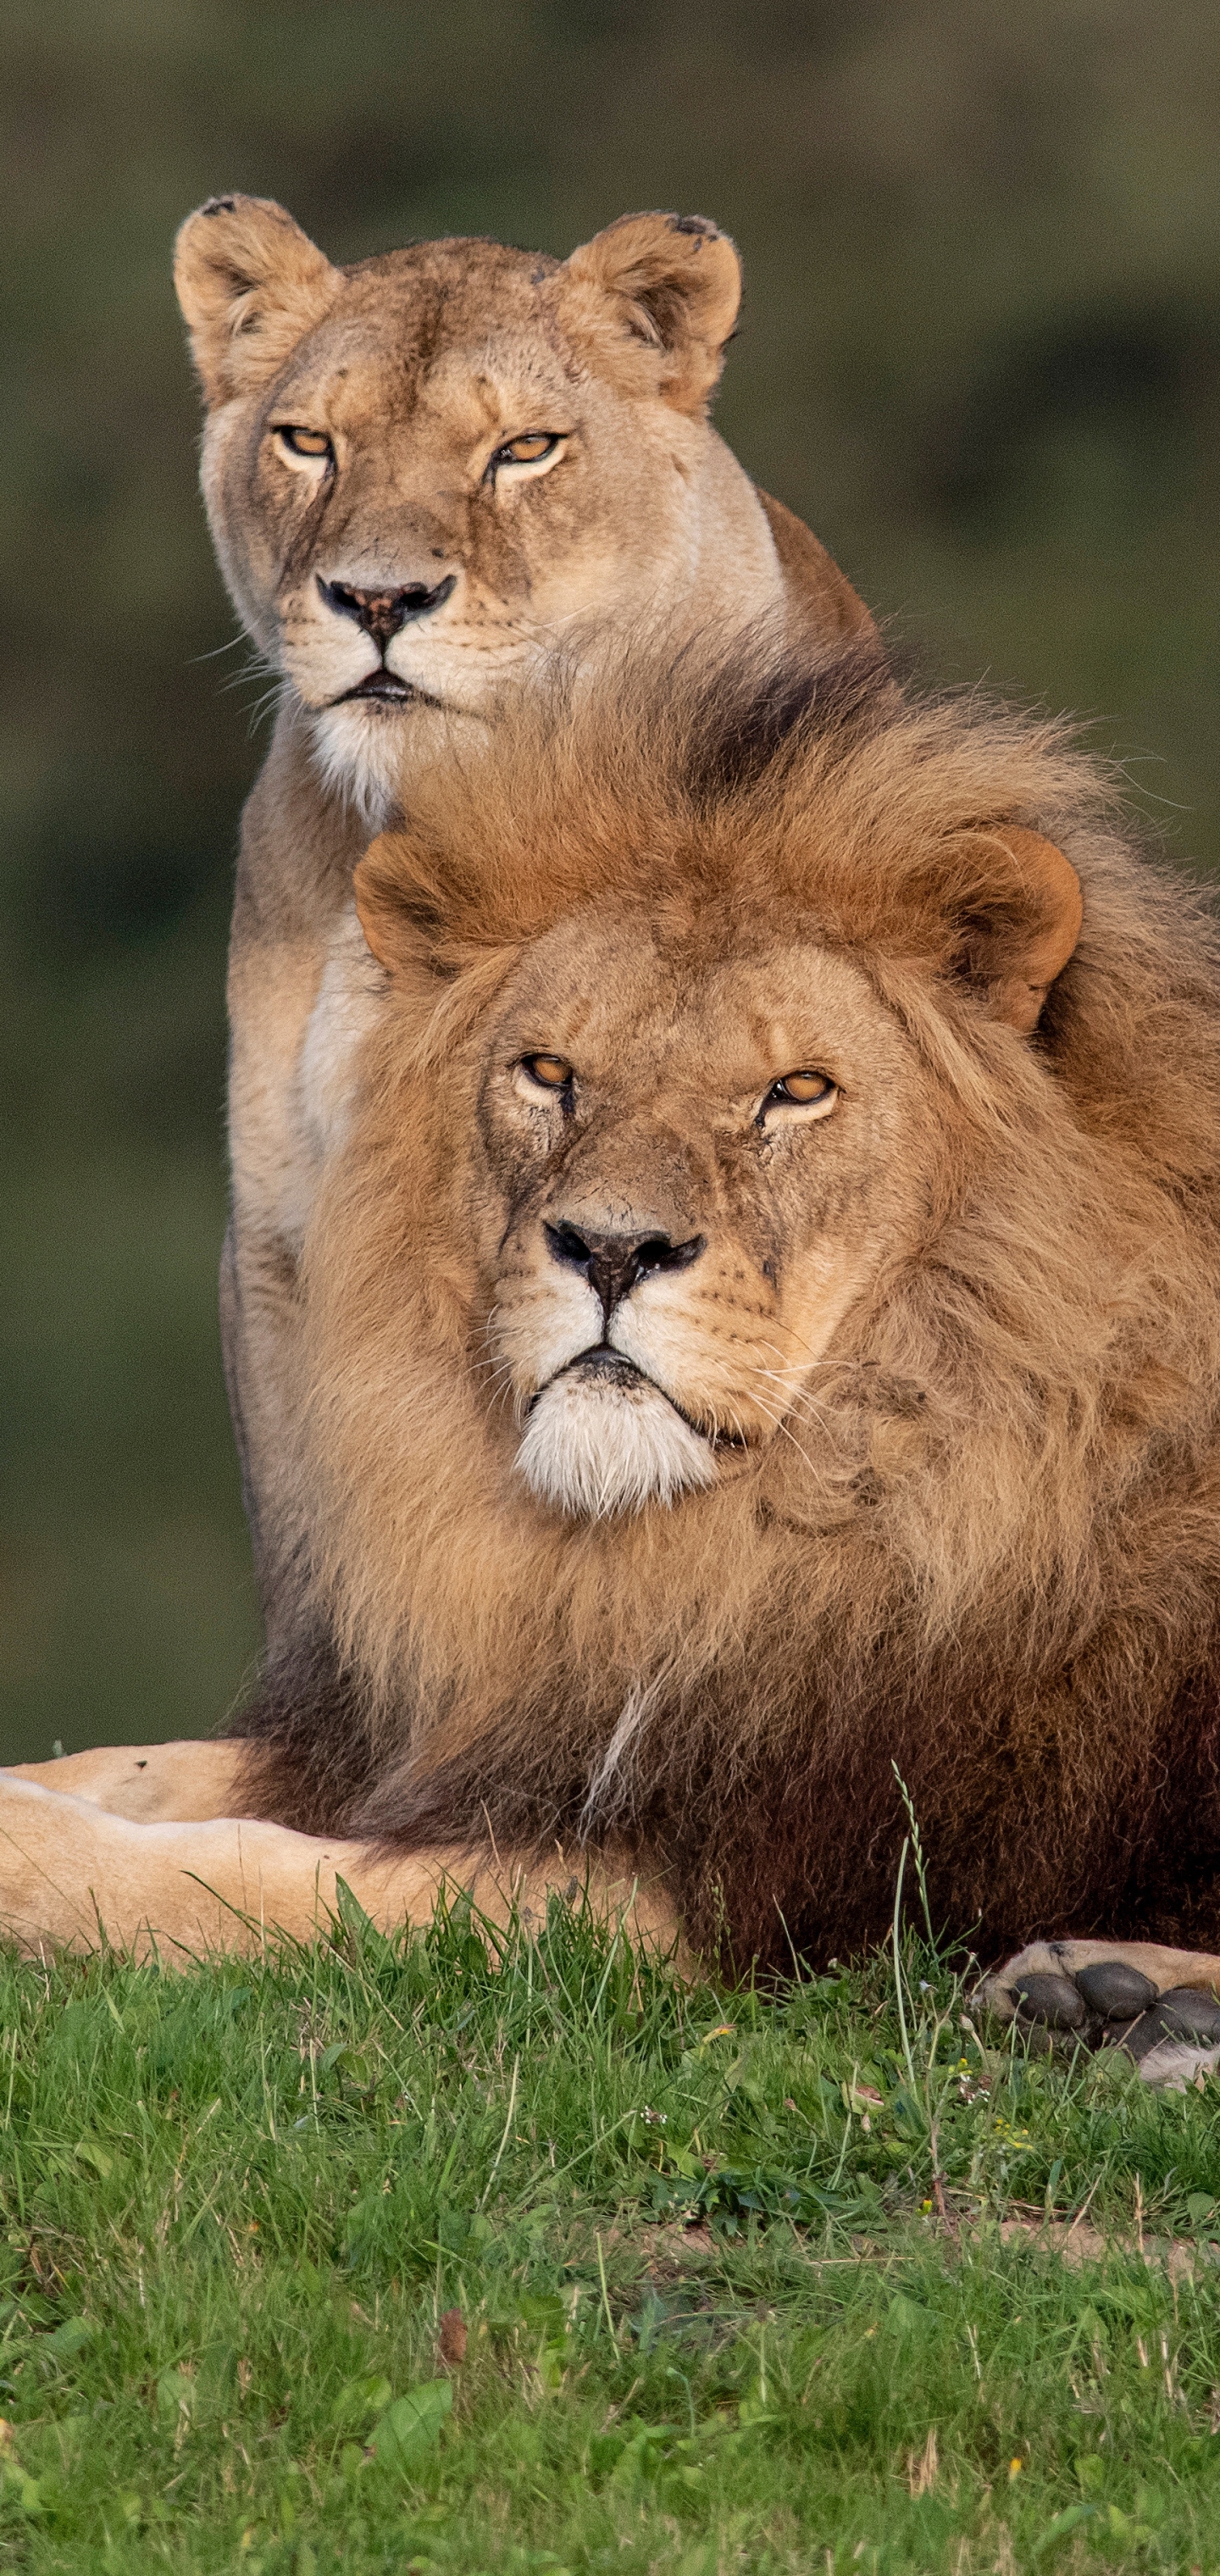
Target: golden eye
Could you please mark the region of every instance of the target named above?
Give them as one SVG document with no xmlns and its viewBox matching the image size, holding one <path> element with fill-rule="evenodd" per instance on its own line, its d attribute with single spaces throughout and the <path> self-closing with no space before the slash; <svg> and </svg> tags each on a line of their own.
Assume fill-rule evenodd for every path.
<svg viewBox="0 0 1220 2576">
<path fill-rule="evenodd" d="M 560 1092 L 569 1085 L 573 1077 L 573 1068 L 568 1061 L 556 1055 L 542 1053 L 525 1057 L 522 1061 L 522 1068 L 531 1080 L 544 1089 L 553 1092 Z"/>
<path fill-rule="evenodd" d="M 775 1090 L 781 1097 L 803 1104 L 822 1097 L 834 1088 L 827 1076 L 819 1072 L 801 1070 L 781 1079 L 775 1086 Z"/>
<path fill-rule="evenodd" d="M 327 434 L 296 425 L 281 425 L 275 433 L 291 453 L 304 457 L 327 458 L 333 454 L 331 441 Z"/>
<path fill-rule="evenodd" d="M 523 464 L 538 462 L 555 451 L 560 443 L 560 434 L 536 432 L 523 434 L 499 448 L 491 460 L 492 468 L 506 463 Z"/>
<path fill-rule="evenodd" d="M 837 1097 L 837 1087 L 831 1078 L 824 1073 L 813 1069 L 801 1069 L 777 1080 L 764 1099 L 758 1121 L 762 1124 L 769 1109 L 793 1106 L 829 1111 Z"/>
</svg>

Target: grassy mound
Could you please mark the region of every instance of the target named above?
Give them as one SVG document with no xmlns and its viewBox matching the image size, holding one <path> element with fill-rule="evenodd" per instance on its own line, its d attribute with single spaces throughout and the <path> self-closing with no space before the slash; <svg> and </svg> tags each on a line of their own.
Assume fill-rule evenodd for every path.
<svg viewBox="0 0 1220 2576">
<path fill-rule="evenodd" d="M 767 1994 L 690 1988 L 578 1914 L 557 1908 L 537 1943 L 514 1938 L 497 1966 L 460 1914 L 415 1941 L 385 1942 L 352 1910 L 327 1946 L 171 1974 L 114 1960 L 0 1965 L 0 2557 L 29 2571 L 425 2571 L 846 2569 L 945 2571 L 1220 2566 L 1220 2163 L 1213 2095 L 1151 2096 L 1121 2064 L 1040 2060 L 986 2045 L 936 1950 L 907 1943 L 902 1955 Z"/>
</svg>

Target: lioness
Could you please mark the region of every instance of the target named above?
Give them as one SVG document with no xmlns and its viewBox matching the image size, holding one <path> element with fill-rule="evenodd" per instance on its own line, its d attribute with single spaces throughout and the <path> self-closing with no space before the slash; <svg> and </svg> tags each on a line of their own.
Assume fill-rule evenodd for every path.
<svg viewBox="0 0 1220 2576">
<path fill-rule="evenodd" d="M 551 662 L 660 618 L 677 644 L 700 629 L 730 635 L 786 598 L 824 639 L 868 624 L 857 596 L 809 531 L 754 488 L 706 417 L 741 298 L 735 246 L 704 219 L 653 214 L 622 219 L 563 262 L 475 239 L 431 242 L 341 268 L 331 264 L 277 204 L 242 196 L 214 199 L 186 221 L 177 240 L 176 281 L 206 404 L 201 477 L 216 550 L 238 614 L 283 686 L 274 740 L 245 812 L 230 960 L 232 1212 L 220 1279 L 225 1363 L 265 1619 L 272 1644 L 291 1624 L 301 1535 L 287 1516 L 282 1461 L 300 1392 L 298 1264 L 327 1146 L 344 1132 L 350 1059 L 362 1007 L 350 882 L 368 836 L 431 760 L 464 755 L 511 691 L 536 684 Z"/>
<path fill-rule="evenodd" d="M 1031 2011 L 1100 2028 L 1171 1987 L 1197 2034 L 1220 2033 L 1220 1960 L 1175 1945 L 1215 1934 L 1220 1900 L 1220 1191 L 1220 941 L 1198 897 L 1145 869 L 1117 834 L 1095 774 L 1044 725 L 901 694 L 870 653 L 827 661 L 659 674 L 647 664 L 567 713 L 520 706 L 489 757 L 415 785 L 409 824 L 376 840 L 355 880 L 377 991 L 345 1150 L 326 1171 L 302 1255 L 308 1396 L 291 1457 L 311 1541 L 308 1647 L 273 1665 L 245 1747 L 163 1748 L 148 1812 L 199 1814 L 210 1796 L 254 1821 L 136 1824 L 24 1780 L 4 1787 L 3 1913 L 24 1939 L 138 1939 L 246 1941 L 252 1916 L 306 1931 L 343 1876 L 383 1924 L 426 1910 L 447 1868 L 497 1902 L 519 1868 L 531 1903 L 588 1864 L 601 1901 L 638 1879 L 643 1920 L 779 1964 L 877 1938 L 888 1925 L 901 1820 L 897 1767 L 922 1818 L 936 1912 L 988 1945 L 1066 1936 L 1001 1983 Z"/>
</svg>

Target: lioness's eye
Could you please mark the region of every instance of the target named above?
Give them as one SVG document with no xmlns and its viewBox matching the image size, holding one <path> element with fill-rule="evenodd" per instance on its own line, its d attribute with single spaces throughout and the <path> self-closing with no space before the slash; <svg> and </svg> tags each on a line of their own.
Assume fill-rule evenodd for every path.
<svg viewBox="0 0 1220 2576">
<path fill-rule="evenodd" d="M 310 458 L 329 458 L 333 453 L 330 439 L 327 434 L 296 425 L 280 425 L 275 434 L 292 455 Z"/>
<path fill-rule="evenodd" d="M 832 1108 L 838 1096 L 837 1087 L 831 1078 L 822 1072 L 812 1069 L 800 1069 L 777 1080 L 767 1094 L 760 1109 L 758 1123 L 763 1123 L 769 1110 L 793 1107 L 812 1110 L 816 1114 L 824 1114 Z"/>
<path fill-rule="evenodd" d="M 560 445 L 560 433 L 535 432 L 523 434 L 497 449 L 490 460 L 489 471 L 493 473 L 499 467 L 506 464 L 529 464 L 539 462 L 553 454 Z"/>
<path fill-rule="evenodd" d="M 566 1088 L 573 1078 L 573 1068 L 568 1061 L 556 1055 L 536 1054 L 522 1059 L 522 1069 L 531 1080 L 544 1090 L 558 1092 Z"/>
</svg>

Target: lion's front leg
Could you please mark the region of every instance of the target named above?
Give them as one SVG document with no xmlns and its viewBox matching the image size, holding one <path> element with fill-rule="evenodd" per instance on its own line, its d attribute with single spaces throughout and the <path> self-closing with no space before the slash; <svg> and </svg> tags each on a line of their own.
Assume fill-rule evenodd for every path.
<svg viewBox="0 0 1220 2576">
<path fill-rule="evenodd" d="M 981 1997 L 995 2014 L 1032 2032 L 1054 2030 L 1077 2035 L 1091 2045 L 1122 2046 L 1138 2062 L 1146 2082 L 1169 2085 L 1220 2066 L 1220 1957 L 1143 1942 L 1065 1941 L 1032 1944 L 985 1979 Z"/>
<path fill-rule="evenodd" d="M 600 1915 L 625 1917 L 633 1931 L 669 1949 L 677 1941 L 677 1923 L 664 1890 L 606 1859 L 586 1870 L 561 1855 L 541 1870 L 514 1859 L 442 1849 L 388 1859 L 363 1843 L 303 1835 L 259 1819 L 139 1824 L 82 1799 L 9 1774 L 0 1774 L 0 1930 L 29 1952 L 52 1946 L 89 1950 L 104 1940 L 121 1951 L 185 1961 L 215 1950 L 249 1952 L 277 1933 L 308 1942 L 337 1912 L 341 1880 L 380 1930 L 428 1923 L 442 1893 L 467 1891 L 490 1921 L 504 1925 L 514 1910 L 538 1917 L 551 1893 L 583 1887 Z"/>
<path fill-rule="evenodd" d="M 233 1816 L 242 1812 L 239 1785 L 246 1746 L 238 1738 L 213 1741 L 178 1740 L 159 1745 L 99 1748 L 41 1763 L 10 1766 L 0 1777 L 30 1781 L 60 1794 L 84 1799 L 108 1812 L 140 1822 L 186 1822 Z"/>
</svg>

